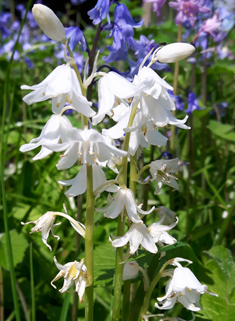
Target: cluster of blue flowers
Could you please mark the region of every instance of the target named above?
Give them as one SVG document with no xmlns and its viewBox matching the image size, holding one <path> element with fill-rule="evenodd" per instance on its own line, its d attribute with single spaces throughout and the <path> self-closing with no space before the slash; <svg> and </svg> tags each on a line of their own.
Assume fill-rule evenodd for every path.
<svg viewBox="0 0 235 321">
<path fill-rule="evenodd" d="M 118 1 L 98 0 L 94 8 L 89 11 L 88 14 L 94 25 L 98 25 L 102 31 L 107 33 L 106 37 L 113 39 L 112 45 L 106 46 L 109 52 L 108 56 L 103 57 L 104 64 L 122 60 L 126 60 L 129 66 L 129 71 L 125 74 L 128 79 L 132 79 L 137 74 L 139 66 L 148 53 L 153 49 L 157 49 L 158 44 L 143 35 L 137 41 L 134 37 L 134 29 L 143 26 L 144 20 L 134 21 L 127 7 Z M 198 59 L 210 58 L 212 54 L 212 50 L 209 46 L 212 39 L 216 45 L 214 48 L 218 55 L 219 59 L 229 58 L 232 54 L 224 46 L 224 41 L 228 33 L 234 26 L 235 22 L 232 2 L 227 1 L 197 0 L 177 0 L 169 3 L 170 7 L 178 11 L 175 21 L 176 24 L 182 23 L 186 29 L 184 40 L 197 32 L 194 44 L 199 50 L 203 50 L 204 54 Z M 64 48 L 62 44 L 57 44 L 53 41 L 48 39 L 45 35 L 40 33 L 31 11 L 27 12 L 27 22 L 24 26 L 19 39 L 20 49 L 15 51 L 13 59 L 16 60 L 24 59 L 30 69 L 34 65 L 26 53 L 34 50 L 34 45 L 42 43 L 41 50 L 44 42 L 50 42 L 54 47 L 54 56 L 58 59 L 64 59 Z M 2 44 L 0 50 L 0 56 L 4 56 L 9 59 L 12 53 L 20 26 L 20 22 L 12 18 L 11 13 L 2 11 L 0 15 L 0 28 L 2 36 Z M 84 59 L 82 55 L 74 50 L 79 42 L 81 51 L 89 51 L 86 40 L 81 30 L 77 27 L 72 26 L 66 29 L 66 36 L 70 41 L 70 46 L 74 54 L 76 62 L 80 71 L 84 68 Z M 189 91 L 186 111 L 182 97 L 173 95 L 176 103 L 176 108 L 190 114 L 195 110 L 200 109 L 196 95 Z M 152 1 L 153 7 L 158 15 L 165 1 L 160 0 Z M 165 69 L 167 72 L 167 64 L 156 62 L 150 67 L 156 70 Z M 20 4 L 15 7 L 23 20 L 25 13 L 25 9 L 24 5 Z M 78 5 L 87 0 L 71 0 L 72 5 Z M 110 6 L 115 6 L 114 9 L 113 19 L 109 18 Z M 196 58 L 190 58 L 192 63 L 196 63 Z M 145 65 L 149 63 L 150 58 L 146 60 Z M 151 1 L 144 0 L 146 3 Z"/>
</svg>

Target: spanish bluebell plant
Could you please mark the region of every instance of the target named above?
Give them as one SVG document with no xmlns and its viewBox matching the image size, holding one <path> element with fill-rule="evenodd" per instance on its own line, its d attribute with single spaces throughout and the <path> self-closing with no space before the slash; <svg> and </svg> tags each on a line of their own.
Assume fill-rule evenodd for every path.
<svg viewBox="0 0 235 321">
<path fill-rule="evenodd" d="M 140 271 L 143 276 L 143 291 L 135 293 L 143 299 L 135 311 L 129 310 L 125 316 L 125 320 L 135 320 L 137 312 L 137 319 L 147 320 L 155 315 L 149 314 L 151 296 L 160 279 L 166 276 L 170 278 L 166 287 L 166 294 L 162 297 L 158 297 L 154 307 L 160 310 L 172 308 L 178 301 L 189 311 L 197 311 L 201 309 L 199 301 L 202 294 L 208 293 L 207 286 L 200 283 L 189 268 L 182 266 L 179 262 L 193 263 L 188 260 L 176 257 L 163 262 L 162 259 L 165 255 L 164 245 L 174 245 L 178 241 L 167 232 L 176 226 L 179 220 L 171 210 L 163 206 L 146 210 L 136 198 L 136 184 L 154 183 L 155 195 L 159 195 L 165 184 L 175 190 L 180 187 L 177 182 L 182 163 L 178 158 L 153 160 L 138 170 L 137 159 L 149 145 L 164 146 L 168 143 L 162 128 L 171 125 L 187 130 L 191 129 L 186 123 L 188 116 L 180 120 L 171 112 L 177 109 L 169 91 L 173 91 L 173 87 L 162 78 L 152 69 L 156 63 L 172 63 L 177 62 L 191 55 L 195 49 L 191 44 L 177 43 L 149 48 L 149 52 L 143 58 L 145 38 L 141 38 L 139 44 L 133 39 L 134 29 L 142 25 L 143 21 L 135 22 L 126 6 L 117 2 L 99 0 L 94 8 L 88 12 L 94 25 L 98 25 L 97 33 L 91 51 L 87 46 L 86 40 L 80 29 L 76 28 L 66 30 L 61 22 L 51 9 L 41 4 L 35 4 L 32 10 L 34 18 L 47 37 L 64 45 L 64 58 L 66 63 L 57 67 L 40 83 L 32 86 L 22 85 L 20 89 L 32 91 L 22 98 L 28 105 L 51 99 L 53 114 L 44 127 L 40 136 L 21 146 L 20 151 L 25 152 L 41 147 L 40 151 L 33 160 L 43 159 L 53 152 L 63 152 L 56 166 L 59 171 L 68 170 L 76 164 L 81 166 L 75 177 L 68 180 L 59 180 L 60 184 L 70 188 L 64 193 L 71 198 L 86 193 L 86 202 L 85 225 L 77 221 L 67 213 L 48 211 L 37 220 L 21 224 L 35 224 L 30 233 L 41 232 L 43 242 L 51 251 L 51 247 L 47 242 L 50 230 L 55 239 L 54 229 L 59 223 L 54 224 L 58 215 L 68 219 L 73 229 L 85 239 L 85 257 L 79 262 L 75 260 L 61 265 L 54 256 L 54 262 L 59 272 L 50 283 L 55 288 L 54 282 L 63 277 L 65 282 L 59 292 L 64 293 L 74 285 L 81 303 L 85 294 L 85 321 L 94 320 L 93 310 L 94 302 L 93 290 L 94 286 L 94 255 L 93 251 L 94 221 L 94 211 L 104 213 L 105 217 L 117 221 L 116 235 L 110 235 L 109 239 L 116 252 L 116 263 L 114 280 L 113 303 L 110 315 L 113 321 L 119 321 L 122 304 L 122 286 L 124 281 L 136 278 Z M 96 54 L 100 31 L 108 31 L 113 39 L 113 45 L 108 47 L 110 54 L 102 60 L 109 63 L 126 59 L 128 47 L 137 49 L 142 52 L 138 59 L 139 64 L 135 74 L 125 77 L 118 72 L 112 70 L 107 73 L 99 69 L 99 50 Z M 140 248 L 153 254 L 153 260 L 158 260 L 157 273 L 150 279 L 148 271 L 137 263 L 135 259 Z M 88 54 L 87 64 L 81 74 L 78 69 L 72 52 L 79 41 Z M 81 120 L 81 128 L 74 127 L 65 113 L 68 109 L 74 109 Z M 205 8 L 192 2 L 193 7 L 188 8 L 187 14 L 193 26 L 195 22 L 194 15 L 199 12 L 205 12 Z M 98 112 L 92 108 L 92 85 L 98 82 Z M 95 201 L 104 191 L 108 191 L 107 202 L 107 206 L 95 209 Z M 189 93 L 189 113 L 198 107 L 195 94 Z M 108 115 L 115 124 L 111 127 L 100 129 L 99 125 Z M 149 225 L 145 218 L 154 212 L 159 216 L 159 220 Z M 108 181 L 103 168 L 108 168 L 117 175 L 115 179 Z M 114 20 L 110 20 L 109 9 L 110 4 L 116 5 L 114 12 Z M 185 18 L 182 9 L 177 18 L 180 24 Z M 148 179 L 143 179 L 142 175 L 148 171 Z M 115 140 L 123 143 L 119 149 Z M 102 25 L 106 17 L 108 22 Z"/>
</svg>

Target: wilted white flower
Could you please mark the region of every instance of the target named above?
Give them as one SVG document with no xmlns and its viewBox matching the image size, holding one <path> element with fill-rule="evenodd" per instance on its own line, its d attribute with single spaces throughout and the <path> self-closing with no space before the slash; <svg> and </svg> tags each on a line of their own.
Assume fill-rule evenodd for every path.
<svg viewBox="0 0 235 321">
<path fill-rule="evenodd" d="M 152 176 L 151 182 L 152 181 L 157 181 L 158 187 L 158 188 L 155 192 L 156 195 L 160 192 L 163 183 L 172 187 L 175 189 L 178 189 L 178 184 L 175 177 L 172 174 L 179 171 L 181 169 L 181 165 L 179 160 L 180 159 L 177 158 L 170 160 L 159 160 L 153 161 L 149 164 L 150 168 L 150 172 Z"/>
<path fill-rule="evenodd" d="M 40 136 L 31 140 L 30 143 L 25 144 L 20 147 L 20 151 L 22 152 L 26 152 L 34 149 L 40 146 L 42 146 L 41 150 L 32 160 L 36 160 L 44 158 L 50 154 L 52 153 L 52 151 L 46 147 L 45 146 L 45 145 L 50 146 L 50 144 L 56 144 L 61 140 L 63 144 L 66 140 L 68 130 L 73 128 L 72 124 L 70 122 L 66 116 L 56 115 L 52 115 L 50 119 L 48 120 L 41 133 Z"/>
<path fill-rule="evenodd" d="M 32 86 L 22 85 L 21 89 L 33 90 L 32 92 L 26 95 L 23 99 L 28 105 L 38 102 L 48 100 L 46 99 L 52 98 L 52 111 L 56 114 L 60 113 L 66 103 L 66 102 L 72 105 L 78 112 L 87 117 L 91 117 L 95 115 L 95 113 L 90 106 L 93 104 L 88 101 L 86 97 L 82 95 L 82 90 L 75 72 L 68 63 L 57 67 L 40 83 Z"/>
<path fill-rule="evenodd" d="M 55 288 L 57 287 L 52 283 L 63 277 L 64 277 L 64 281 L 63 286 L 59 291 L 62 293 L 66 292 L 74 283 L 75 285 L 75 292 L 77 292 L 79 297 L 80 302 L 83 302 L 83 296 L 85 291 L 87 275 L 87 269 L 84 263 L 84 259 L 83 258 L 80 262 L 74 261 L 75 262 L 70 262 L 64 265 L 59 264 L 54 256 L 54 261 L 56 266 L 60 271 L 56 276 L 51 282 L 51 285 Z"/>
<path fill-rule="evenodd" d="M 44 5 L 40 4 L 35 4 L 32 9 L 32 11 L 34 18 L 43 32 L 51 39 L 55 41 L 64 41 L 65 39 L 65 30 L 63 25 L 59 19 L 51 9 Z"/>
<path fill-rule="evenodd" d="M 141 207 L 136 205 L 134 195 L 131 189 L 125 188 L 120 188 L 119 190 L 113 199 L 110 199 L 109 204 L 105 207 L 96 209 L 96 211 L 105 213 L 104 216 L 113 219 L 115 219 L 121 212 L 123 216 L 123 211 L 126 210 L 127 214 L 131 221 L 135 223 L 139 223 L 143 221 L 139 218 L 138 212 L 139 213 L 143 215 L 146 215 L 152 212 L 155 208 L 154 206 L 150 211 L 144 211 L 140 208 Z"/>
<path fill-rule="evenodd" d="M 192 45 L 187 43 L 183 43 L 177 42 L 179 43 L 172 43 L 163 47 L 159 50 L 157 51 L 156 55 L 156 59 L 161 62 L 164 63 L 171 63 L 179 61 L 189 56 L 195 51 L 195 47 Z"/>
<path fill-rule="evenodd" d="M 34 232 L 42 232 L 42 240 L 45 245 L 52 251 L 52 249 L 50 245 L 48 245 L 47 241 L 49 234 L 50 230 L 52 234 L 58 241 L 60 238 L 60 237 L 55 235 L 53 229 L 56 226 L 60 225 L 61 223 L 62 222 L 55 224 L 54 223 L 56 215 L 51 212 L 47 212 L 37 220 L 35 221 L 31 221 L 26 223 L 22 222 L 20 223 L 23 225 L 31 224 L 32 223 L 36 225 L 31 229 L 31 230 L 30 234 Z"/>
<path fill-rule="evenodd" d="M 160 306 L 155 302 L 155 307 L 159 309 L 170 309 L 174 306 L 176 302 L 180 302 L 182 304 L 189 310 L 194 311 L 198 311 L 202 309 L 199 303 L 201 293 L 202 294 L 207 293 L 212 294 L 207 291 L 207 285 L 202 285 L 191 271 L 190 269 L 182 267 L 178 262 L 178 267 L 174 270 L 172 278 L 168 282 L 166 286 L 166 295 L 160 298 L 156 299 L 164 304 Z"/>
</svg>

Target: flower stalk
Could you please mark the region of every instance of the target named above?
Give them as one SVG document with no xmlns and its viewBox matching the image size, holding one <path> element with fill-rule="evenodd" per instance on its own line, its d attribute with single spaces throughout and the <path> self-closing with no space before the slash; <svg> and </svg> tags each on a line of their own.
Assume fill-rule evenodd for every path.
<svg viewBox="0 0 235 321">
<path fill-rule="evenodd" d="M 87 165 L 87 183 L 86 206 L 86 220 L 85 227 L 86 225 L 85 244 L 85 262 L 87 269 L 87 285 L 85 293 L 86 297 L 85 304 L 85 321 L 93 321 L 93 298 L 94 276 L 94 264 L 93 245 L 94 223 L 94 204 L 93 183 L 92 166 Z"/>
<path fill-rule="evenodd" d="M 113 315 L 112 320 L 114 321 L 118 321 L 120 317 L 121 297 L 122 282 L 123 272 L 123 264 L 120 263 L 123 261 L 123 247 L 120 247 L 116 249 L 116 256 L 115 279 L 114 296 L 113 307 Z M 123 157 L 120 169 L 119 180 L 121 182 L 126 185 L 127 181 L 127 156 Z M 125 220 L 122 220 L 122 218 L 120 214 L 118 217 L 117 236 L 123 236 L 125 227 Z M 138 101 L 135 106 L 133 108 L 131 112 L 128 124 L 128 128 L 132 126 L 135 115 L 137 109 Z M 125 137 L 123 148 L 124 151 L 128 151 L 130 138 L 130 132 L 128 132 Z"/>
</svg>

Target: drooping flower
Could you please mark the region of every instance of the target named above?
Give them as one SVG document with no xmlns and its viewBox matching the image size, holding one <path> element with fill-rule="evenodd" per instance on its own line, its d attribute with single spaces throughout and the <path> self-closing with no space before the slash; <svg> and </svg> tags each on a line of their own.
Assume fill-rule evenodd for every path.
<svg viewBox="0 0 235 321">
<path fill-rule="evenodd" d="M 96 25 L 98 24 L 107 17 L 108 22 L 110 25 L 109 10 L 109 0 L 98 0 L 97 3 L 94 8 L 90 10 L 87 12 L 91 20 L 93 20 L 93 24 Z"/>
<path fill-rule="evenodd" d="M 84 263 L 84 259 L 83 259 L 79 262 L 76 261 L 67 263 L 64 265 L 59 264 L 54 256 L 54 261 L 56 266 L 60 271 L 56 276 L 51 282 L 51 284 L 56 290 L 56 286 L 52 283 L 63 277 L 64 277 L 64 281 L 63 286 L 59 291 L 62 293 L 66 292 L 74 283 L 75 285 L 75 292 L 77 292 L 79 297 L 80 303 L 84 302 L 83 301 L 83 296 L 85 291 L 86 285 L 87 273 L 87 269 Z"/>
<path fill-rule="evenodd" d="M 30 234 L 34 232 L 42 232 L 42 240 L 45 245 L 52 251 L 52 250 L 51 246 L 47 244 L 47 239 L 49 235 L 50 230 L 51 231 L 53 236 L 58 240 L 61 238 L 58 236 L 54 235 L 53 228 L 61 224 L 61 222 L 56 224 L 54 224 L 55 218 L 57 216 L 61 216 L 69 220 L 70 223 L 77 233 L 78 233 L 83 237 L 85 238 L 85 226 L 81 223 L 75 220 L 70 216 L 66 214 L 60 212 L 56 212 L 48 211 L 48 212 L 41 216 L 38 220 L 34 221 L 26 222 L 28 223 L 21 222 L 22 225 L 27 225 L 32 223 L 36 225 L 31 229 L 31 230 Z"/>
<path fill-rule="evenodd" d="M 36 225 L 31 229 L 31 230 L 30 234 L 34 232 L 42 232 L 42 240 L 45 245 L 52 251 L 52 249 L 51 247 L 47 242 L 48 237 L 49 235 L 50 230 L 52 234 L 58 241 L 60 238 L 60 237 L 54 234 L 53 228 L 61 224 L 61 222 L 56 224 L 54 224 L 55 219 L 56 215 L 51 212 L 47 212 L 37 220 L 28 222 L 27 223 L 21 222 L 22 225 L 27 225 L 32 223 Z"/>
<path fill-rule="evenodd" d="M 50 154 L 52 153 L 52 151 L 46 147 L 45 146 L 45 145 L 50 146 L 50 144 L 57 144 L 61 139 L 62 143 L 63 143 L 67 141 L 67 131 L 73 128 L 72 124 L 70 122 L 66 116 L 56 115 L 52 115 L 44 127 L 39 137 L 33 139 L 28 143 L 21 146 L 20 149 L 21 152 L 26 152 L 34 149 L 40 146 L 42 147 L 40 152 L 32 159 L 36 160 L 44 158 Z"/>
<path fill-rule="evenodd" d="M 194 311 L 198 311 L 202 309 L 199 303 L 200 295 L 207 293 L 207 285 L 202 285 L 191 271 L 190 269 L 182 267 L 178 262 L 178 267 L 176 267 L 173 273 L 172 277 L 168 282 L 166 286 L 166 295 L 160 298 L 156 299 L 164 304 L 160 306 L 155 302 L 155 307 L 159 309 L 170 309 L 174 306 L 176 302 L 180 302 L 182 304 L 189 310 Z"/>
<path fill-rule="evenodd" d="M 167 232 L 177 225 L 178 221 L 178 218 L 176 218 L 176 222 L 171 223 L 173 224 L 166 225 L 162 225 L 163 222 L 165 218 L 164 216 L 160 221 L 154 223 L 148 226 L 148 228 L 147 228 L 149 233 L 153 239 L 155 243 L 159 243 L 161 246 L 163 242 L 164 243 L 170 245 L 174 244 L 178 241 L 176 239 L 169 234 Z"/>
<path fill-rule="evenodd" d="M 65 31 L 64 27 L 59 19 L 51 9 L 44 5 L 40 4 L 35 4 L 32 9 L 32 12 L 34 17 L 42 31 L 51 39 L 55 41 L 65 41 Z"/>
<path fill-rule="evenodd" d="M 92 119 L 93 124 L 95 125 L 100 122 L 111 109 L 117 104 L 117 106 L 121 102 L 125 103 L 125 99 L 133 97 L 137 95 L 142 91 L 147 89 L 154 84 L 151 79 L 146 78 L 143 82 L 139 82 L 139 84 L 134 84 L 130 82 L 122 76 L 114 72 L 110 72 L 99 79 L 98 87 L 99 103 L 99 108 L 98 112 Z"/>
<path fill-rule="evenodd" d="M 139 71 L 138 75 L 135 76 L 134 81 L 135 84 L 141 83 L 148 79 L 153 79 L 153 84 L 150 88 L 139 93 L 140 103 L 140 109 L 144 118 L 148 120 L 151 119 L 156 126 L 161 127 L 165 126 L 169 124 L 185 129 L 189 129 L 191 127 L 186 126 L 185 123 L 188 117 L 187 115 L 182 121 L 178 119 L 172 114 L 171 110 L 175 110 L 175 104 L 173 100 L 170 96 L 167 90 L 173 90 L 172 86 L 171 86 L 163 79 L 158 76 L 158 74 L 151 69 L 146 67 L 142 67 Z"/>
<path fill-rule="evenodd" d="M 146 122 L 143 118 L 141 110 L 137 110 L 136 114 L 134 118 L 132 127 L 134 128 L 130 134 L 130 139 L 129 144 L 128 153 L 133 156 L 136 152 L 139 146 L 144 147 L 142 148 L 147 148 L 149 144 L 156 146 L 165 146 L 167 142 L 167 138 L 160 133 L 157 128 L 151 120 Z M 132 106 L 126 108 L 121 104 L 113 109 L 111 110 L 112 114 L 111 118 L 118 123 L 112 127 L 108 129 L 103 129 L 101 134 L 107 135 L 111 138 L 116 139 L 120 138 L 126 134 L 125 130 L 128 126 L 128 122 L 131 114 Z M 118 113 L 121 116 L 117 116 Z"/>
<path fill-rule="evenodd" d="M 206 13 L 210 12 L 210 9 L 204 6 L 205 1 L 203 0 L 177 0 L 169 3 L 169 6 L 178 11 L 177 16 L 176 14 L 175 22 L 177 25 L 182 23 L 187 20 L 189 21 L 191 26 L 193 27 L 196 21 L 198 12 Z"/>
<path fill-rule="evenodd" d="M 109 199 L 109 204 L 105 207 L 96 209 L 96 211 L 105 213 L 104 216 L 109 218 L 114 219 L 121 213 L 122 217 L 123 216 L 125 209 L 126 211 L 128 216 L 132 222 L 137 223 L 141 223 L 142 221 L 139 217 L 138 213 L 143 214 L 141 215 L 146 215 L 152 212 L 155 208 L 154 206 L 150 211 L 144 211 L 138 206 L 136 204 L 133 192 L 131 189 L 125 188 L 120 188 L 114 198 Z"/>
<path fill-rule="evenodd" d="M 77 78 L 75 71 L 71 68 L 69 64 L 67 64 L 56 67 L 53 72 L 48 75 L 41 83 L 32 86 L 22 85 L 21 89 L 33 90 L 32 92 L 26 95 L 23 99 L 28 105 L 38 102 L 48 100 L 46 99 L 52 98 L 52 111 L 56 114 L 60 113 L 66 103 L 66 102 L 70 104 L 80 113 L 87 117 L 91 117 L 95 115 L 95 112 L 91 108 L 92 103 L 87 100 L 82 94 L 81 87 Z"/>
</svg>

